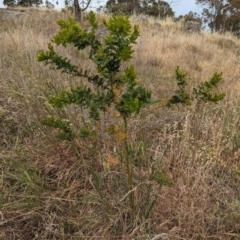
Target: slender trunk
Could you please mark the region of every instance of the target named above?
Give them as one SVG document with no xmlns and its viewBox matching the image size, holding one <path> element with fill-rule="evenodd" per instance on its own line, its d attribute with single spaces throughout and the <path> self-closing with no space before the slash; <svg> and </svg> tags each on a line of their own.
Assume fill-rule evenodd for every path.
<svg viewBox="0 0 240 240">
<path fill-rule="evenodd" d="M 127 120 L 124 116 L 123 120 L 124 119 L 125 136 L 125 140 L 124 141 L 126 154 L 125 156 L 126 164 L 126 168 L 128 180 L 128 189 L 130 192 L 129 197 L 130 202 L 130 206 L 132 210 L 133 218 L 136 214 L 135 197 L 135 193 L 133 189 L 133 182 L 132 169 L 132 165 L 129 158 L 130 152 L 129 154 L 128 137 L 128 129 Z"/>
<path fill-rule="evenodd" d="M 133 0 L 133 13 L 131 13 L 135 16 L 137 12 L 136 7 L 136 0 Z"/>
<path fill-rule="evenodd" d="M 75 15 L 75 19 L 77 22 L 81 22 L 81 11 L 78 0 L 74 0 L 74 5 Z"/>
</svg>

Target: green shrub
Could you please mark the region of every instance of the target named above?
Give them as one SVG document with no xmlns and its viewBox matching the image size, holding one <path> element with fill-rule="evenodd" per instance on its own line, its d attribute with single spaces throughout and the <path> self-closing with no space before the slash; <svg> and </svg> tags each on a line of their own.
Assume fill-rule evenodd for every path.
<svg viewBox="0 0 240 240">
<path fill-rule="evenodd" d="M 128 17 L 124 16 L 113 16 L 107 21 L 102 21 L 109 33 L 104 38 L 99 40 L 96 36 L 96 32 L 98 28 L 98 23 L 93 12 L 90 12 L 88 20 L 91 26 L 90 31 L 84 30 L 74 19 L 70 18 L 66 21 L 62 20 L 57 21 L 60 27 L 59 32 L 53 37 L 52 42 L 48 44 L 48 51 L 41 50 L 38 54 L 38 60 L 46 64 L 50 64 L 65 73 L 70 74 L 74 77 L 81 79 L 78 86 L 70 89 L 64 89 L 53 96 L 49 97 L 48 102 L 55 108 L 63 109 L 74 105 L 88 112 L 88 116 L 84 117 L 93 120 L 92 124 L 95 125 L 102 123 L 105 113 L 111 113 L 112 118 L 117 115 L 118 122 L 122 120 L 120 125 L 113 124 L 109 124 L 108 129 L 104 129 L 105 133 L 118 135 L 119 142 L 124 151 L 122 158 L 126 169 L 128 188 L 128 193 L 124 196 L 129 196 L 129 204 L 131 208 L 133 218 L 136 214 L 135 190 L 142 184 L 134 182 L 133 168 L 141 169 L 141 160 L 137 164 L 132 157 L 132 152 L 137 151 L 136 149 L 132 149 L 130 142 L 128 125 L 132 118 L 137 115 L 144 108 L 156 103 L 160 103 L 160 106 L 171 106 L 175 104 L 190 104 L 195 99 L 206 101 L 218 102 L 224 98 L 224 94 L 213 94 L 212 91 L 221 80 L 221 74 L 215 73 L 213 77 L 207 82 L 201 84 L 193 90 L 191 95 L 187 90 L 187 83 L 186 79 L 187 75 L 177 67 L 175 73 L 178 89 L 165 105 L 159 100 L 154 101 L 149 90 L 137 82 L 137 75 L 133 65 L 123 68 L 122 63 L 129 61 L 132 57 L 133 50 L 131 44 L 136 44 L 136 40 L 139 35 L 139 30 L 138 26 L 131 27 Z M 91 134 L 92 128 L 83 124 L 77 132 L 72 130 L 72 123 L 65 119 L 59 119 L 55 117 L 50 117 L 42 120 L 42 124 L 59 129 L 58 137 L 67 140 L 72 140 L 75 138 L 88 138 Z M 96 74 L 91 74 L 88 70 L 80 68 L 72 63 L 69 59 L 58 54 L 54 49 L 53 43 L 65 47 L 72 45 L 79 51 L 84 49 L 88 51 L 89 58 L 96 66 Z M 156 181 L 160 186 L 172 183 L 167 177 L 165 172 L 157 164 L 152 166 L 150 172 L 147 177 L 146 182 Z M 156 195 L 153 200 L 149 200 L 148 205 L 144 211 L 144 216 L 148 217 L 151 210 L 156 200 Z M 96 180 L 98 179 L 92 169 L 90 170 Z M 149 188 L 147 194 L 149 199 L 151 188 Z M 102 131 L 96 127 L 96 131 Z"/>
</svg>

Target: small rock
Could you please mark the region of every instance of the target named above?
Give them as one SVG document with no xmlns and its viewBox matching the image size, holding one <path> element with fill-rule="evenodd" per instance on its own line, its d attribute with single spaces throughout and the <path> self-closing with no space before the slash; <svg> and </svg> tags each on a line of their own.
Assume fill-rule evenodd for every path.
<svg viewBox="0 0 240 240">
<path fill-rule="evenodd" d="M 154 28 L 156 29 L 160 29 L 161 28 L 161 24 L 157 22 L 156 21 L 153 25 Z"/>
<path fill-rule="evenodd" d="M 189 20 L 191 21 L 187 21 L 183 24 L 185 25 L 183 26 L 185 31 L 189 33 L 194 33 L 192 32 L 199 33 L 201 32 L 201 22 L 197 21 Z"/>
<path fill-rule="evenodd" d="M 220 45 L 222 47 L 234 47 L 236 44 L 233 40 L 229 39 L 222 39 L 224 38 L 220 39 L 217 41 L 218 45 Z"/>
</svg>

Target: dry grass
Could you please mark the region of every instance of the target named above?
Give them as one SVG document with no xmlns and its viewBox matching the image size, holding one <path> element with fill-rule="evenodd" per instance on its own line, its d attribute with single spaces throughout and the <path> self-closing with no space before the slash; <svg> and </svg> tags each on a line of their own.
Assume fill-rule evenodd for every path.
<svg viewBox="0 0 240 240">
<path fill-rule="evenodd" d="M 36 61 L 37 51 L 46 47 L 50 39 L 57 31 L 56 19 L 68 17 L 69 13 L 31 10 L 26 10 L 14 18 L 1 14 L 0 39 L 0 164 L 1 175 L 0 182 L 0 239 L 152 239 L 155 235 L 164 236 L 168 239 L 210 239 L 235 240 L 240 239 L 240 181 L 233 169 L 240 169 L 240 123 L 239 119 L 240 109 L 239 95 L 240 89 L 240 41 L 230 35 L 222 35 L 205 33 L 188 35 L 181 31 L 181 24 L 169 21 L 162 22 L 159 31 L 153 28 L 154 19 L 150 19 L 149 23 L 141 24 L 141 32 L 132 61 L 136 68 L 140 81 L 152 90 L 154 97 L 166 99 L 173 93 L 175 84 L 173 74 L 177 65 L 189 73 L 189 88 L 208 79 L 215 71 L 223 72 L 224 81 L 219 89 L 226 92 L 226 99 L 217 105 L 207 104 L 196 104 L 187 108 L 159 109 L 153 112 L 143 112 L 140 117 L 132 122 L 131 127 L 132 144 L 139 150 L 135 153 L 135 158 L 146 162 L 141 174 L 137 171 L 134 178 L 139 179 L 146 174 L 151 164 L 159 162 L 173 182 L 172 186 L 162 188 L 150 217 L 144 220 L 142 212 L 148 203 L 148 186 L 143 185 L 139 186 L 137 204 L 139 213 L 134 221 L 129 218 L 130 210 L 127 201 L 121 201 L 127 191 L 126 177 L 118 161 L 118 157 L 106 142 L 104 150 L 96 143 L 77 141 L 73 143 L 60 142 L 55 138 L 52 130 L 45 128 L 38 122 L 53 111 L 46 100 L 54 89 L 60 89 L 76 83 L 69 76 L 51 70 Z M 60 49 L 63 53 L 77 62 L 79 58 L 83 67 L 91 67 L 84 53 L 79 54 L 72 49 Z M 235 42 L 235 46 L 219 44 L 221 39 L 229 39 Z M 74 120 L 78 113 L 78 109 L 71 109 L 66 113 Z M 157 192 L 157 183 L 151 183 L 152 191 Z M 103 162 L 110 166 L 110 171 L 104 171 Z M 90 166 L 97 174 L 91 174 L 86 166 Z"/>
</svg>

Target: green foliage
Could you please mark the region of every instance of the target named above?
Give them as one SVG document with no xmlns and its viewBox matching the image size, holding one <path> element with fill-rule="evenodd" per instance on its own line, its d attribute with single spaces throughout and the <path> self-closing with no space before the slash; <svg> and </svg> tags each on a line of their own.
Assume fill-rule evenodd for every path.
<svg viewBox="0 0 240 240">
<path fill-rule="evenodd" d="M 16 0 L 3 0 L 3 5 L 8 6 L 6 7 L 11 7 L 16 6 Z"/>
<path fill-rule="evenodd" d="M 55 8 L 54 7 L 54 4 L 47 0 L 45 2 L 46 8 L 51 9 Z M 57 2 L 56 4 L 58 4 Z"/>
<path fill-rule="evenodd" d="M 26 7 L 39 6 L 44 3 L 43 2 L 42 0 L 4 0 L 3 3 L 4 5 L 10 7 L 17 6 Z"/>
<path fill-rule="evenodd" d="M 139 9 L 139 13 L 140 12 L 147 15 L 162 18 L 160 19 L 164 19 L 167 17 L 174 17 L 174 12 L 172 8 L 171 7 L 171 3 L 170 3 L 167 1 L 146 0 L 142 0 L 141 3 L 142 3 Z"/>
<path fill-rule="evenodd" d="M 136 1 L 132 0 L 128 1 L 124 0 L 108 0 L 106 3 L 106 8 L 110 13 L 117 14 L 122 14 L 129 15 L 133 13 L 139 14 L 143 14 L 156 17 L 162 18 L 166 18 L 167 16 L 172 17 L 174 16 L 174 13 L 170 5 L 167 1 L 163 1 L 149 0 L 151 1 L 142 0 Z"/>
<path fill-rule="evenodd" d="M 239 13 L 240 7 L 239 0 L 214 0 L 216 1 L 208 0 L 196 0 L 196 4 L 202 5 L 203 9 L 202 16 L 203 21 L 208 24 L 212 32 L 219 31 L 223 32 L 226 31 L 230 31 L 234 33 L 236 35 L 240 35 L 240 27 L 239 23 L 240 19 L 240 15 Z"/>
<path fill-rule="evenodd" d="M 147 91 L 143 86 L 136 86 L 138 87 L 133 87 L 127 88 L 130 90 L 129 91 L 123 94 L 122 99 L 118 106 L 118 109 L 122 116 L 127 117 L 131 116 L 133 114 L 138 114 L 142 107 L 144 107 L 151 103 L 151 93 L 148 89 Z"/>
<path fill-rule="evenodd" d="M 112 124 L 109 129 L 110 134 L 118 134 L 119 140 L 121 146 L 119 150 L 122 155 L 122 147 L 124 150 L 124 161 L 127 177 L 129 196 L 129 203 L 134 217 L 136 213 L 133 168 L 140 168 L 145 161 L 139 157 L 135 160 L 132 156 L 134 151 L 130 145 L 128 124 L 132 117 L 136 115 L 144 108 L 159 101 L 153 101 L 150 91 L 137 82 L 137 75 L 133 65 L 123 68 L 122 63 L 129 61 L 132 57 L 133 51 L 132 44 L 135 44 L 139 34 L 139 29 L 137 25 L 132 28 L 127 16 L 112 16 L 108 21 L 104 20 L 103 23 L 109 33 L 102 39 L 96 38 L 96 32 L 98 29 L 98 23 L 94 13 L 90 12 L 88 17 L 91 27 L 89 31 L 84 30 L 74 19 L 70 18 L 66 21 L 62 20 L 57 21 L 60 28 L 59 32 L 53 37 L 52 42 L 48 44 L 48 51 L 40 50 L 37 56 L 39 61 L 56 68 L 81 80 L 77 86 L 69 89 L 64 89 L 49 97 L 48 101 L 54 108 L 63 110 L 73 104 L 88 113 L 83 117 L 93 121 L 95 125 L 103 121 L 103 117 L 106 112 L 117 112 L 118 119 L 122 119 L 122 128 Z M 207 82 L 201 84 L 193 89 L 193 94 L 190 94 L 187 88 L 187 73 L 181 71 L 178 66 L 175 72 L 175 76 L 178 88 L 175 92 L 166 105 L 169 106 L 180 103 L 189 105 L 194 98 L 205 101 L 210 101 L 217 102 L 224 98 L 224 94 L 213 94 L 212 92 L 221 80 L 221 74 L 215 73 L 213 77 Z M 42 124 L 59 130 L 57 137 L 66 140 L 72 140 L 79 137 L 84 139 L 90 136 L 91 132 L 83 123 L 77 130 L 72 128 L 73 123 L 65 119 L 61 119 L 52 117 L 42 120 Z M 92 74 L 87 70 L 79 67 L 71 63 L 70 59 L 62 56 L 57 53 L 54 48 L 54 44 L 66 47 L 70 45 L 74 46 L 78 50 L 85 50 L 88 54 L 89 59 L 95 64 L 97 74 Z M 157 182 L 159 186 L 172 184 L 165 172 L 158 166 L 152 165 L 149 176 L 144 180 Z M 102 194 L 99 174 L 87 167 L 90 172 L 94 177 L 96 189 Z M 147 217 L 157 199 L 149 201 L 145 215 Z M 150 189 L 149 187 L 147 196 L 151 196 Z"/>
<path fill-rule="evenodd" d="M 221 100 L 225 97 L 225 93 L 213 93 L 213 91 L 218 85 L 222 80 L 222 73 L 214 73 L 214 74 L 209 81 L 202 83 L 195 88 L 193 88 L 193 92 L 191 95 L 189 92 L 186 88 L 187 88 L 187 73 L 181 71 L 178 66 L 175 71 L 175 78 L 177 82 L 178 89 L 175 91 L 175 95 L 172 96 L 169 101 L 167 105 L 169 107 L 173 105 L 173 104 L 177 104 L 182 103 L 180 104 L 190 105 L 193 100 L 196 99 L 206 102 L 208 101 L 216 103 Z"/>
<path fill-rule="evenodd" d="M 167 106 L 171 106 L 173 104 L 178 104 L 180 103 L 188 105 L 190 104 L 190 96 L 186 89 L 187 85 L 187 79 L 186 81 L 187 74 L 179 69 L 179 67 L 177 67 L 175 71 L 175 78 L 177 82 L 178 89 L 175 91 L 175 95 L 172 96 L 169 101 L 167 105 Z"/>
<path fill-rule="evenodd" d="M 121 62 L 127 61 L 131 59 L 133 51 L 131 44 L 136 43 L 136 40 L 139 35 L 139 30 L 136 25 L 132 31 L 129 19 L 125 16 L 113 17 L 107 22 L 103 22 L 110 34 L 105 37 L 103 43 L 98 40 L 95 35 L 98 25 L 94 13 L 90 11 L 89 18 L 89 22 L 91 25 L 91 32 L 84 31 L 79 24 L 75 20 L 71 18 L 66 21 L 59 20 L 60 31 L 53 38 L 52 42 L 58 45 L 66 46 L 71 44 L 80 50 L 90 46 L 89 58 L 95 63 L 98 75 L 90 75 L 87 70 L 80 69 L 76 66 L 72 64 L 70 60 L 57 54 L 54 49 L 52 43 L 48 43 L 48 51 L 39 51 L 38 56 L 38 60 L 48 64 L 55 65 L 56 69 L 60 69 L 64 72 L 76 76 L 86 78 L 88 82 L 98 87 L 98 91 L 93 91 L 92 88 L 85 86 L 80 86 L 69 91 L 63 90 L 53 97 L 49 98 L 49 103 L 56 107 L 63 107 L 71 104 L 75 104 L 89 110 L 89 116 L 95 120 L 99 119 L 99 111 L 105 111 L 109 106 L 114 105 L 121 115 L 125 117 L 129 117 L 133 114 L 139 112 L 141 108 L 151 101 L 151 92 L 147 90 L 141 85 L 136 86 L 136 74 L 133 66 L 127 67 L 122 74 L 117 74 L 120 70 Z M 51 122 L 52 123 L 55 128 L 55 123 Z"/>
<path fill-rule="evenodd" d="M 48 64 L 55 64 L 57 69 L 63 69 L 63 72 L 67 73 L 71 73 L 77 75 L 78 75 L 82 74 L 77 71 L 77 66 L 71 64 L 70 60 L 68 60 L 68 59 L 58 55 L 54 50 L 54 49 L 51 43 L 49 43 L 48 46 L 49 51 L 47 52 L 42 51 L 44 50 L 39 51 L 38 56 L 38 60 L 41 61 L 45 61 L 47 65 Z"/>
<path fill-rule="evenodd" d="M 214 74 L 211 79 L 207 82 L 202 83 L 196 88 L 194 88 L 194 93 L 198 99 L 199 98 L 205 102 L 208 101 L 215 102 L 215 103 L 222 100 L 225 96 L 225 94 L 223 93 L 217 93 L 213 94 L 212 91 L 212 90 L 218 86 L 219 82 L 221 82 L 222 78 L 222 73 L 214 73 Z"/>
<path fill-rule="evenodd" d="M 84 138 L 87 138 L 90 134 L 89 130 L 88 129 L 83 127 L 83 128 L 80 129 L 80 136 Z"/>
<path fill-rule="evenodd" d="M 60 130 L 57 135 L 58 138 L 62 140 L 72 140 L 73 138 L 74 137 L 70 127 L 70 123 L 69 122 L 65 120 L 65 121 L 61 119 L 56 119 L 52 117 L 48 117 L 50 118 L 43 119 L 41 122 L 43 125 L 53 127 Z"/>
<path fill-rule="evenodd" d="M 240 179 L 240 170 L 238 169 L 234 169 L 234 171 L 238 176 L 239 181 Z"/>
<path fill-rule="evenodd" d="M 24 158 L 17 156 L 14 158 L 8 158 L 7 155 L 5 161 L 1 161 L 1 167 L 4 171 L 8 172 L 6 180 L 4 181 L 5 183 L 4 191 L 1 192 L 0 203 L 1 209 L 4 209 L 4 204 L 7 210 L 7 206 L 11 206 L 11 209 L 19 210 L 19 208 L 27 210 L 33 209 L 40 204 L 42 195 L 47 188 L 48 190 L 48 186 L 43 178 L 41 173 L 32 163 L 28 162 L 26 158 Z"/>
</svg>

